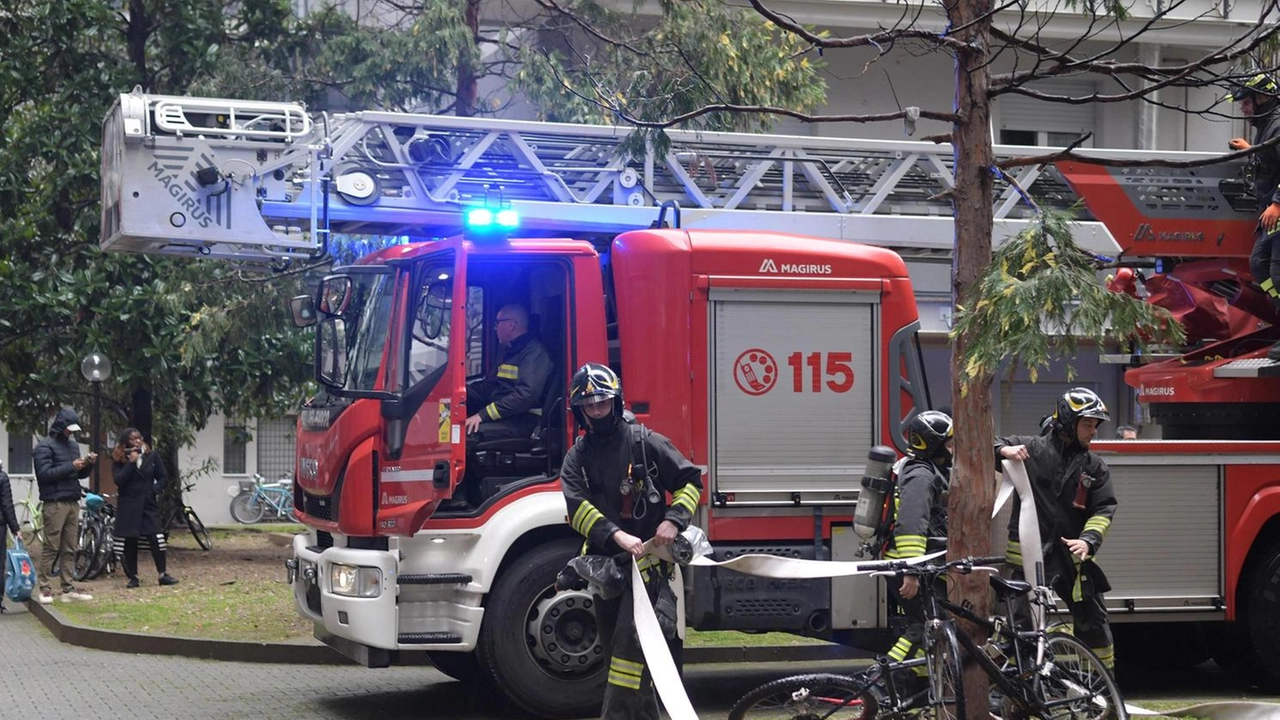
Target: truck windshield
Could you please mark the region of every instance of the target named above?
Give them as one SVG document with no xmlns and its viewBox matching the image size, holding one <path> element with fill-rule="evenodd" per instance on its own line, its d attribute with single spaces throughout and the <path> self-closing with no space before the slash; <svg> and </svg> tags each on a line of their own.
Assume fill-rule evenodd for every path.
<svg viewBox="0 0 1280 720">
<path fill-rule="evenodd" d="M 348 372 L 343 391 L 368 391 L 375 390 L 385 351 L 389 325 L 392 317 L 394 290 L 393 274 L 390 270 L 376 273 L 363 272 L 352 274 L 353 289 L 346 317 L 350 330 L 346 334 L 346 352 Z"/>
</svg>

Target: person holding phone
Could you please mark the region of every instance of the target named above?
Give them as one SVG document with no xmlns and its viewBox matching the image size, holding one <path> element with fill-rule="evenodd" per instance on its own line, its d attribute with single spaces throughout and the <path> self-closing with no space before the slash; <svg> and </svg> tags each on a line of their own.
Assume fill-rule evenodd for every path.
<svg viewBox="0 0 1280 720">
<path fill-rule="evenodd" d="M 160 525 L 157 494 L 167 482 L 167 474 L 163 462 L 145 441 L 140 431 L 134 428 L 126 428 L 112 453 L 113 477 L 118 489 L 118 497 L 114 529 L 115 549 L 128 580 L 126 588 L 140 587 L 138 576 L 138 547 L 140 538 L 146 538 L 159 578 L 159 585 L 174 585 L 179 581 L 166 573 L 167 544 Z"/>
<path fill-rule="evenodd" d="M 92 600 L 93 596 L 77 589 L 72 582 L 71 568 L 79 538 L 79 501 L 83 492 L 80 480 L 89 476 L 98 457 L 95 451 L 81 457 L 79 446 L 72 435 L 80 430 L 76 411 L 64 407 L 58 411 L 46 437 L 33 449 L 32 457 L 40 498 L 43 504 L 43 521 L 45 536 L 38 568 L 39 595 L 37 601 L 46 605 L 53 603 L 52 583 L 53 569 L 61 555 L 63 571 L 59 575 L 62 601 L 67 602 Z"/>
</svg>

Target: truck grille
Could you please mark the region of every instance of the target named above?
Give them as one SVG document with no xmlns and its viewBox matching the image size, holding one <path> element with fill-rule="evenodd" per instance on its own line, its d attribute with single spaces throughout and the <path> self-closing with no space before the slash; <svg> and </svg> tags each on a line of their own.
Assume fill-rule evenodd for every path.
<svg viewBox="0 0 1280 720">
<path fill-rule="evenodd" d="M 303 492 L 303 499 L 304 505 L 303 509 L 306 514 L 312 517 L 323 520 L 332 521 L 336 519 L 336 508 L 332 496 L 318 496 Z"/>
</svg>

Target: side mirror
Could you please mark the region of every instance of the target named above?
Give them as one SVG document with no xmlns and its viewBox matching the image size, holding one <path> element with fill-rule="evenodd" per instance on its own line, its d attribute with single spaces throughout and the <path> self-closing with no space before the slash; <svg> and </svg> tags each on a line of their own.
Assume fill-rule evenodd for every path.
<svg viewBox="0 0 1280 720">
<path fill-rule="evenodd" d="M 320 312 L 328 316 L 345 316 L 352 296 L 353 288 L 353 282 L 349 276 L 341 275 L 326 276 L 322 281 L 319 294 Z"/>
<path fill-rule="evenodd" d="M 346 383 L 347 340 L 345 334 L 345 320 L 339 317 L 329 317 L 321 322 L 318 329 L 316 351 L 316 376 L 318 381 L 327 386 L 341 389 Z"/>
<path fill-rule="evenodd" d="M 317 317 L 313 296 L 307 295 L 301 295 L 292 298 L 289 302 L 293 322 L 295 327 L 304 328 L 315 324 Z"/>
<path fill-rule="evenodd" d="M 448 281 L 436 281 L 429 284 L 425 293 L 421 299 L 418 315 L 419 330 L 424 338 L 434 340 L 440 337 L 444 327 L 448 324 L 452 303 L 452 283 Z"/>
</svg>

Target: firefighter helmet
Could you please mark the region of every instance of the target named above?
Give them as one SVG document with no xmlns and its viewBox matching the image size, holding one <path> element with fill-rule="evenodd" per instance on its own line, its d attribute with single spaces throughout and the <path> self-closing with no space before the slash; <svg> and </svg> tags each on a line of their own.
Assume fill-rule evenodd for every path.
<svg viewBox="0 0 1280 720">
<path fill-rule="evenodd" d="M 1266 102 L 1276 99 L 1280 91 L 1280 87 L 1270 73 L 1260 71 L 1252 74 L 1247 72 L 1240 76 L 1229 81 L 1229 90 L 1226 100 L 1238 102 L 1251 95 L 1257 96 Z"/>
<path fill-rule="evenodd" d="M 589 362 L 577 370 L 571 379 L 569 395 L 575 416 L 580 424 L 587 426 L 586 419 L 582 411 L 582 406 L 612 398 L 614 402 L 614 414 L 620 418 L 623 410 L 623 398 L 621 382 L 616 373 L 606 365 Z"/>
<path fill-rule="evenodd" d="M 1057 402 L 1054 415 L 1054 426 L 1060 432 L 1066 433 L 1069 437 L 1074 438 L 1076 429 L 1077 421 L 1082 418 L 1093 418 L 1103 422 L 1110 420 L 1110 416 L 1105 404 L 1095 392 L 1087 388 L 1077 387 L 1068 391 L 1061 396 Z"/>
<path fill-rule="evenodd" d="M 907 454 L 917 459 L 932 459 L 940 454 L 946 453 L 946 442 L 953 437 L 954 431 L 952 417 L 939 411 L 930 410 L 919 413 L 907 424 Z"/>
</svg>

